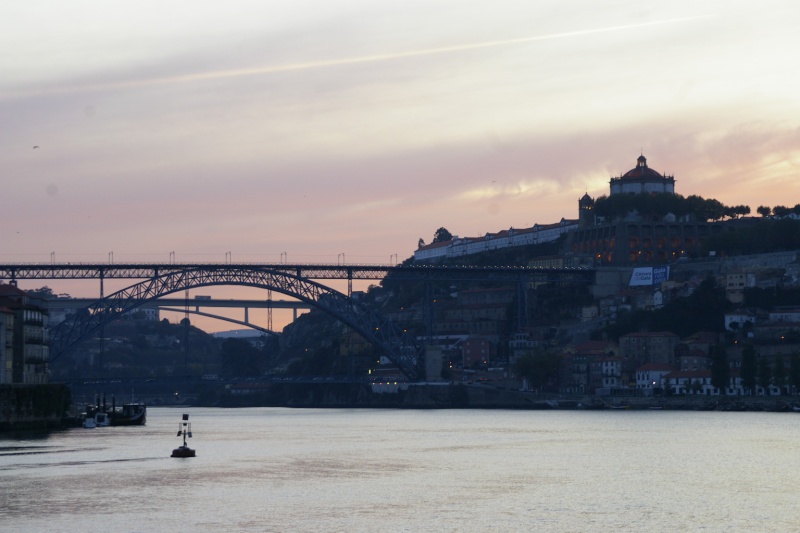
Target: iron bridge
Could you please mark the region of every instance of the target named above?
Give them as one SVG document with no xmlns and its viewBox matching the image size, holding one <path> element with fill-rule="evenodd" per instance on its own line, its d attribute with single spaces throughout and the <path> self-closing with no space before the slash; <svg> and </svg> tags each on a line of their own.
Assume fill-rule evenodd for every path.
<svg viewBox="0 0 800 533">
<path fill-rule="evenodd" d="M 87 264 L 79 263 L 23 264 L 0 264 L 0 280 L 15 283 L 19 280 L 42 279 L 99 279 L 101 284 L 101 298 L 71 318 L 51 330 L 51 362 L 73 349 L 84 339 L 110 322 L 141 305 L 174 293 L 202 287 L 223 285 L 246 286 L 277 291 L 326 312 L 347 325 L 382 351 L 412 381 L 423 377 L 424 347 L 403 329 L 352 298 L 352 281 L 382 279 L 391 273 L 394 279 L 430 282 L 445 280 L 452 281 L 514 282 L 519 286 L 530 283 L 591 283 L 595 271 L 587 269 L 548 269 L 517 267 L 414 266 L 290 264 Z M 103 295 L 103 279 L 132 279 L 141 281 L 107 296 Z M 348 280 L 348 294 L 341 293 L 314 280 Z"/>
</svg>

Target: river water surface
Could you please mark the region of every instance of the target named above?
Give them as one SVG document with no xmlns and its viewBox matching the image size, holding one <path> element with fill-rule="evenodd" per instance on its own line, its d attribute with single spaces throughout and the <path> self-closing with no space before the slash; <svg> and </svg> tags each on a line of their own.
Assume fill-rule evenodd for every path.
<svg viewBox="0 0 800 533">
<path fill-rule="evenodd" d="M 631 531 L 783 532 L 800 531 L 800 415 L 796 413 L 741 413 L 650 411 L 372 410 L 149 408 L 146 427 L 74 429 L 32 438 L 0 437 L 0 532 L 405 532 L 536 531 L 568 532 Z M 176 435 L 182 412 L 189 412 L 197 458 L 170 459 L 171 450 L 183 442 Z"/>
</svg>

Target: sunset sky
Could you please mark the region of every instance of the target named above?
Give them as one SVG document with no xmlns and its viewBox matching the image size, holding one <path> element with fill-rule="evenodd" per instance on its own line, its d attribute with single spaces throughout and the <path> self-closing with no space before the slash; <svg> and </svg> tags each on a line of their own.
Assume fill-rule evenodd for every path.
<svg viewBox="0 0 800 533">
<path fill-rule="evenodd" d="M 631 169 L 642 152 L 651 168 L 676 177 L 676 193 L 716 198 L 727 205 L 793 205 L 800 202 L 800 78 L 795 59 L 800 46 L 800 6 L 794 1 L 683 1 L 495 0 L 491 2 L 326 0 L 135 3 L 35 0 L 0 4 L 0 222 L 0 262 L 101 262 L 168 261 L 173 251 L 177 261 L 240 262 L 314 262 L 383 263 L 411 256 L 420 237 L 428 243 L 440 225 L 462 237 L 576 217 L 579 196 L 608 194 L 608 179 Z"/>
</svg>

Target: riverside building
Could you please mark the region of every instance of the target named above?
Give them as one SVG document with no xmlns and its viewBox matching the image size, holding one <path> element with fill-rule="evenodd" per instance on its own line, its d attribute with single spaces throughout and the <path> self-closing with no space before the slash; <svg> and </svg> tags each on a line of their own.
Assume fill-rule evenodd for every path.
<svg viewBox="0 0 800 533">
<path fill-rule="evenodd" d="M 0 384 L 40 384 L 47 383 L 49 358 L 48 316 L 46 310 L 30 301 L 28 294 L 13 285 L 0 284 Z"/>
</svg>

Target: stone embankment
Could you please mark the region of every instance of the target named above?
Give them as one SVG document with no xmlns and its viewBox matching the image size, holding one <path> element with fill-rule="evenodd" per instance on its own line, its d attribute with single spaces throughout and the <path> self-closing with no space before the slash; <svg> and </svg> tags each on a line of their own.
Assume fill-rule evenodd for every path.
<svg viewBox="0 0 800 533">
<path fill-rule="evenodd" d="M 288 387 L 282 386 L 271 387 L 262 394 L 220 398 L 220 402 L 207 403 L 200 400 L 191 404 L 217 405 L 229 407 L 252 406 L 265 406 L 307 408 L 385 408 L 408 409 L 447 409 L 456 408 L 479 409 L 509 409 L 532 410 L 559 409 L 563 410 L 578 409 L 593 410 L 598 409 L 716 411 L 792 411 L 795 404 L 800 405 L 800 400 L 793 397 L 722 397 L 700 396 L 630 397 L 563 395 L 549 395 L 489 386 L 441 383 L 437 384 L 415 384 L 396 388 L 395 392 L 373 392 L 368 385 L 309 385 Z"/>
<path fill-rule="evenodd" d="M 536 409 L 587 409 L 674 410 L 699 411 L 769 411 L 773 412 L 792 411 L 795 405 L 800 406 L 800 398 L 788 397 L 739 397 L 693 396 L 629 397 L 538 394 L 530 392 L 481 386 L 447 385 L 416 385 L 408 388 L 405 394 L 379 395 L 373 396 L 385 396 L 374 406 L 385 406 L 392 405 L 403 408 L 455 408 Z"/>
</svg>

